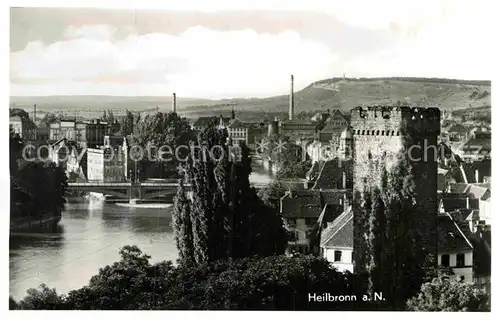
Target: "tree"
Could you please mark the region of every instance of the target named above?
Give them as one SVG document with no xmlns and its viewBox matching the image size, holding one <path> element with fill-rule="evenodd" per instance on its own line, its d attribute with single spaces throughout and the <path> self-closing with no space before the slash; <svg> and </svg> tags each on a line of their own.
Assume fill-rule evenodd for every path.
<svg viewBox="0 0 500 322">
<path fill-rule="evenodd" d="M 44 116 L 41 121 L 41 124 L 43 124 L 47 126 L 49 126 L 57 121 L 57 116 L 55 114 L 48 112 L 44 115 Z"/>
<path fill-rule="evenodd" d="M 11 108 L 10 110 L 9 108 L 10 115 L 11 117 L 18 116 L 25 120 L 29 120 L 30 118 L 29 113 L 22 109 L 18 108 Z"/>
<path fill-rule="evenodd" d="M 186 157 L 188 153 L 186 147 L 189 147 L 189 143 L 194 139 L 194 134 L 187 120 L 172 112 L 166 113 L 158 112 L 152 115 L 148 115 L 143 119 L 138 121 L 135 133 L 135 142 L 133 143 L 142 147 L 146 153 L 145 157 L 140 163 L 143 173 L 150 171 L 149 175 L 173 176 L 177 176 L 178 172 L 177 168 L 182 160 Z M 160 152 L 165 154 L 160 155 Z M 164 148 L 160 151 L 163 146 Z"/>
<path fill-rule="evenodd" d="M 28 161 L 21 161 L 17 170 L 11 177 L 11 189 L 12 193 L 11 202 L 11 219 L 17 219 L 26 217 L 30 220 L 35 219 L 41 219 L 44 215 L 49 214 L 52 216 L 60 216 L 61 212 L 64 208 L 66 201 L 65 197 L 67 188 L 67 177 L 63 170 L 52 162 Z"/>
<path fill-rule="evenodd" d="M 250 186 L 249 176 L 251 172 L 251 160 L 248 147 L 243 144 L 237 147 L 227 145 L 227 131 L 217 129 L 215 120 L 198 134 L 197 145 L 193 144 L 186 167 L 186 176 L 183 180 L 191 186 L 192 198 L 188 200 L 191 217 L 195 263 L 202 264 L 226 258 L 239 258 L 257 255 L 265 256 L 283 253 L 286 242 L 285 231 L 281 218 L 277 214 L 276 210 L 267 206 L 257 195 L 255 189 Z M 180 229 L 177 234 L 183 235 Z"/>
<path fill-rule="evenodd" d="M 182 181 L 180 181 L 179 187 L 176 195 L 174 199 L 174 208 L 172 225 L 177 248 L 179 252 L 179 262 L 184 263 L 190 263 L 194 262 L 193 226 L 191 220 L 191 206 L 186 194 L 186 190 Z"/>
<path fill-rule="evenodd" d="M 251 309 L 304 310 L 342 310 L 355 309 L 358 304 L 354 302 L 309 302 L 309 295 L 329 293 L 333 295 L 357 294 L 355 279 L 352 275 L 337 272 L 326 260 L 312 256 L 299 256 L 292 258 L 284 256 L 255 257 L 232 260 L 215 261 L 203 266 L 182 264 L 175 267 L 169 262 L 150 264 L 148 255 L 144 254 L 135 246 L 126 246 L 120 251 L 121 257 L 119 261 L 100 269 L 87 286 L 71 291 L 66 295 L 58 295 L 55 291 L 44 287 L 41 292 L 30 291 L 26 298 L 17 303 L 18 309 L 107 310 L 126 309 L 130 310 L 173 309 L 219 310 L 224 309 L 240 310 Z M 15 303 L 10 304 L 16 308 Z"/>
<path fill-rule="evenodd" d="M 365 227 L 364 231 L 368 231 L 364 241 L 366 252 L 363 262 L 367 264 L 365 268 L 368 275 L 368 292 L 383 292 L 392 309 L 403 309 L 407 299 L 415 294 L 426 277 L 427 254 L 421 248 L 421 233 L 415 213 L 415 185 L 410 164 L 406 159 L 402 159 L 389 172 L 384 169 L 382 175 L 380 184 L 367 189 L 363 195 L 365 216 L 363 220 Z"/>
<path fill-rule="evenodd" d="M 449 311 L 453 312 L 466 311 L 490 311 L 490 296 L 485 290 L 479 289 L 472 284 L 460 281 L 456 281 L 440 278 L 436 278 L 431 282 L 427 282 L 421 286 L 420 293 L 407 301 L 407 309 L 411 311 Z"/>
<path fill-rule="evenodd" d="M 129 135 L 134 133 L 134 116 L 131 111 L 127 110 L 126 113 L 126 114 L 122 121 L 121 126 L 121 131 L 123 136 L 126 137 Z"/>
<path fill-rule="evenodd" d="M 11 126 L 10 128 L 9 126 L 9 143 L 10 169 L 11 173 L 13 173 L 17 172 L 18 164 L 19 159 L 22 157 L 23 143 L 23 142 L 19 134 L 15 133 Z"/>
<path fill-rule="evenodd" d="M 281 190 L 283 189 L 282 185 L 279 180 L 274 179 L 270 184 L 259 190 L 258 194 L 259 198 L 263 201 L 265 205 L 272 208 L 277 209 L 279 200 L 282 195 L 281 194 Z"/>
<path fill-rule="evenodd" d="M 23 300 L 16 304 L 13 299 L 9 299 L 9 304 L 16 309 L 27 310 L 49 310 L 60 309 L 64 299 L 63 297 L 58 295 L 55 289 L 48 288 L 45 284 L 41 284 L 38 289 L 31 288 L 27 290 L 27 296 L 25 296 Z"/>
</svg>

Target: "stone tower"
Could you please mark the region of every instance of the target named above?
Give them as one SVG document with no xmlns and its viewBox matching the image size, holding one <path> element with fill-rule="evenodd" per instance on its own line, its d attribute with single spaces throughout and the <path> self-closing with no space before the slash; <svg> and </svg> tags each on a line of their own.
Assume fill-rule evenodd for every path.
<svg viewBox="0 0 500 322">
<path fill-rule="evenodd" d="M 416 203 L 417 221 L 424 231 L 422 246 L 432 257 L 435 262 L 437 255 L 437 150 L 430 147 L 437 147 L 437 139 L 440 133 L 440 110 L 436 108 L 390 107 L 374 106 L 365 108 L 357 107 L 351 110 L 351 123 L 353 138 L 353 205 L 360 204 L 363 190 L 379 185 L 384 167 L 389 171 L 395 165 L 404 153 L 412 156 L 410 162 L 416 187 Z M 361 207 L 353 207 L 354 225 L 354 270 L 358 273 L 364 273 L 364 251 L 363 236 L 366 232 L 364 228 L 368 219 L 363 216 Z M 423 151 L 427 147 L 425 155 Z"/>
</svg>

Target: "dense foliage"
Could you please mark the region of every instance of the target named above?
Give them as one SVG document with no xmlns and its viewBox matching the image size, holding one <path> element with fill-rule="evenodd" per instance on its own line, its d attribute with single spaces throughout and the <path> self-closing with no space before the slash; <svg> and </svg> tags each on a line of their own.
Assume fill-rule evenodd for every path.
<svg viewBox="0 0 500 322">
<path fill-rule="evenodd" d="M 64 295 L 57 295 L 55 291 L 43 286 L 38 290 L 29 290 L 27 296 L 16 304 L 11 298 L 11 308 L 24 309 L 80 309 L 87 310 L 132 309 L 138 310 L 145 309 L 229 309 L 234 310 L 257 309 L 298 310 L 330 310 L 355 308 L 362 302 L 317 302 L 309 301 L 309 294 L 319 294 L 328 293 L 332 295 L 355 294 L 355 286 L 352 275 L 336 272 L 326 260 L 308 256 L 300 256 L 293 258 L 284 256 L 256 257 L 233 260 L 216 261 L 204 266 L 190 265 L 181 265 L 174 267 L 171 262 L 163 262 L 151 265 L 147 256 L 134 246 L 127 246 L 120 251 L 121 260 L 99 270 L 98 274 L 92 277 L 88 285 Z"/>
<path fill-rule="evenodd" d="M 11 196 L 11 222 L 22 222 L 28 220 L 38 220 L 47 214 L 58 216 L 66 203 L 65 197 L 67 184 L 67 177 L 63 170 L 51 162 L 31 161 L 22 160 L 22 150 L 23 144 L 19 136 L 11 131 L 10 138 Z"/>
<path fill-rule="evenodd" d="M 184 183 L 190 186 L 191 195 L 187 198 L 187 193 L 182 184 L 175 199 L 174 218 L 173 222 L 177 245 L 182 245 L 179 250 L 181 262 L 186 260 L 202 264 L 225 258 L 241 258 L 255 255 L 266 256 L 283 253 L 286 242 L 286 236 L 282 221 L 275 209 L 267 206 L 258 196 L 255 189 L 250 186 L 251 160 L 248 149 L 244 144 L 237 147 L 227 146 L 227 132 L 216 127 L 215 123 L 208 126 L 198 134 L 196 147 L 190 155 L 185 170 Z"/>
<path fill-rule="evenodd" d="M 125 115 L 122 120 L 121 125 L 121 134 L 125 137 L 134 133 L 134 127 L 135 121 L 134 116 L 131 111 L 127 110 Z"/>
<path fill-rule="evenodd" d="M 189 143 L 194 139 L 193 132 L 188 121 L 177 114 L 172 112 L 166 113 L 158 113 L 147 115 L 143 118 L 135 121 L 136 126 L 133 139 L 131 144 L 140 146 L 144 152 L 144 156 L 138 164 L 142 170 L 141 172 L 148 177 L 176 177 L 178 172 L 177 168 L 182 160 L 188 155 L 188 148 L 180 148 L 176 151 L 177 147 L 189 147 Z"/>
<path fill-rule="evenodd" d="M 366 288 L 368 292 L 383 292 L 391 305 L 392 309 L 404 309 L 406 300 L 415 294 L 426 277 L 428 261 L 427 255 L 421 247 L 421 231 L 415 219 L 415 185 L 411 172 L 410 164 L 402 158 L 389 173 L 384 168 L 380 185 L 366 188 L 362 195 L 357 191 L 357 200 L 362 199 L 362 219 L 359 223 L 361 231 L 369 232 L 362 237 L 361 243 L 365 251 L 357 257 L 363 265 L 362 269 L 366 272 L 367 282 Z"/>
<path fill-rule="evenodd" d="M 411 311 L 449 311 L 453 312 L 462 311 L 490 311 L 490 297 L 486 291 L 478 288 L 472 284 L 448 279 L 437 278 L 430 282 L 426 283 L 421 286 L 420 293 L 407 301 L 407 309 Z"/>
</svg>

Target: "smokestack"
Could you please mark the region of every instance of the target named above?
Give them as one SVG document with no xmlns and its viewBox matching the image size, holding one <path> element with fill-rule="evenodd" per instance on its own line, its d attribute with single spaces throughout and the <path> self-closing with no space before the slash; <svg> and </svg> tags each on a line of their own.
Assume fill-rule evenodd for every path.
<svg viewBox="0 0 500 322">
<path fill-rule="evenodd" d="M 176 113 L 176 93 L 173 93 L 172 109 L 173 112 Z"/>
<path fill-rule="evenodd" d="M 33 122 L 35 127 L 34 130 L 34 140 L 37 140 L 37 134 L 36 119 L 36 104 L 34 104 L 34 109 Z"/>
<path fill-rule="evenodd" d="M 291 85 L 290 89 L 289 108 L 289 120 L 292 120 L 294 116 L 294 83 L 294 78 L 292 74 L 291 76 L 291 81 L 290 85 Z"/>
<path fill-rule="evenodd" d="M 475 169 L 475 183 L 480 183 L 479 178 L 479 170 L 477 169 Z"/>
<path fill-rule="evenodd" d="M 344 172 L 342 172 L 342 189 L 346 189 L 346 173 Z"/>
</svg>

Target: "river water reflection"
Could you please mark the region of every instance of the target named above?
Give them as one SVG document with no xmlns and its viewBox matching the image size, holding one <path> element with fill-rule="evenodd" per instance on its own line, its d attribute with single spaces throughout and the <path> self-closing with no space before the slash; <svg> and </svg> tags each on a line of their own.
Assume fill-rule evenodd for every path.
<svg viewBox="0 0 500 322">
<path fill-rule="evenodd" d="M 9 265 L 10 283 L 10 293 L 16 301 L 25 296 L 27 289 L 36 287 L 43 283 L 61 293 L 66 293 L 71 290 L 86 285 L 91 277 L 97 273 L 99 268 L 112 263 L 119 259 L 118 249 L 126 245 L 136 245 L 144 252 L 151 255 L 153 262 L 168 260 L 176 261 L 177 253 L 171 228 L 172 208 L 160 209 L 134 208 L 123 207 L 112 204 L 106 204 L 99 200 L 82 198 L 69 201 L 57 231 L 41 234 L 12 235 L 10 239 Z M 272 177 L 263 169 L 254 167 L 250 180 L 257 183 L 269 183 Z"/>
</svg>

